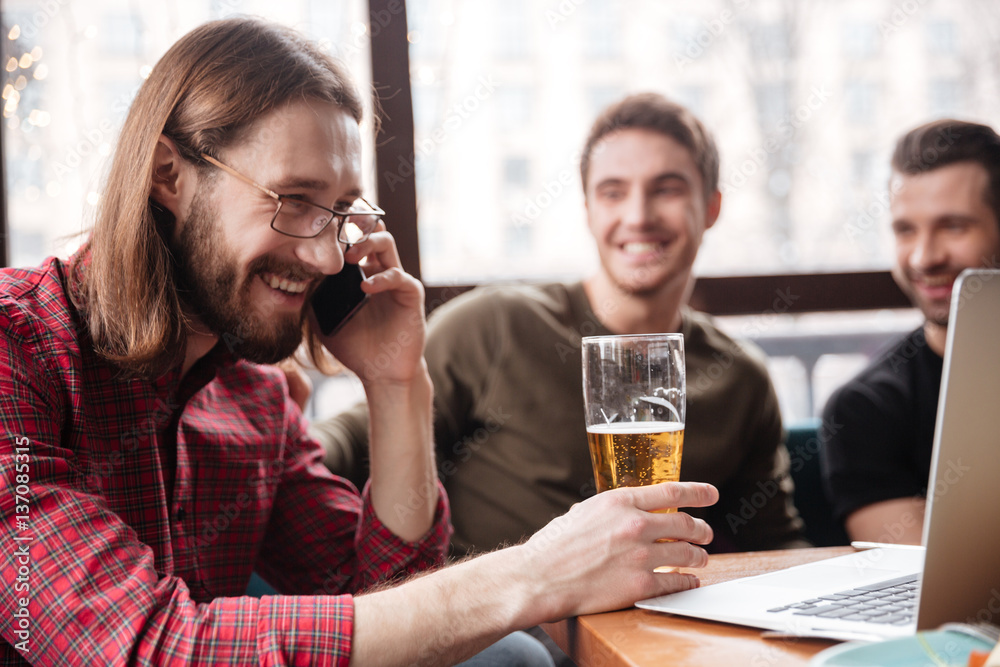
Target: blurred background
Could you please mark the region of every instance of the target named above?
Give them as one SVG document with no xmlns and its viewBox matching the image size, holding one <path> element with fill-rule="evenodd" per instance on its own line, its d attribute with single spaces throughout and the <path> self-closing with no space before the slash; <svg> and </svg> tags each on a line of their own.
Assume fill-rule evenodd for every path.
<svg viewBox="0 0 1000 667">
<path fill-rule="evenodd" d="M 366 131 L 367 185 L 399 241 L 409 269 L 443 295 L 480 283 L 579 278 L 598 261 L 585 227 L 578 154 L 593 118 L 602 107 L 632 91 L 657 90 L 689 106 L 716 135 L 722 156 L 723 213 L 701 248 L 695 273 L 716 296 L 702 304 L 734 335 L 753 339 L 767 351 L 787 422 L 811 420 L 833 389 L 857 371 L 882 343 L 922 322 L 896 295 L 872 299 L 869 292 L 885 291 L 892 254 L 886 187 L 890 149 L 901 132 L 933 118 L 954 117 L 997 125 L 1000 120 L 1000 3 L 984 0 L 704 0 L 391 0 L 176 0 L 154 3 L 120 0 L 2 0 L 3 130 L 7 264 L 29 265 L 74 251 L 101 195 L 102 178 L 130 100 L 158 57 L 181 35 L 204 21 L 233 14 L 259 15 L 297 27 L 347 63 L 361 86 L 374 88 L 393 112 L 377 141 Z M 860 275 L 862 288 L 838 296 L 838 312 L 798 307 L 808 281 L 831 273 Z M 311 410 L 313 417 L 333 412 L 356 395 L 357 385 L 348 377 L 320 383 Z M 741 305 L 740 285 L 759 285 L 773 299 Z M 393 73 L 409 85 L 387 84 Z"/>
</svg>

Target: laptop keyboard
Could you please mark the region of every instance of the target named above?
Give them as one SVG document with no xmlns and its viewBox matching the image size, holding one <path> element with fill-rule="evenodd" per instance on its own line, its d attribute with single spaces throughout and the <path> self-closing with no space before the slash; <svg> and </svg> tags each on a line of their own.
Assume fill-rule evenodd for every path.
<svg viewBox="0 0 1000 667">
<path fill-rule="evenodd" d="M 918 589 L 918 575 L 914 574 L 842 591 L 767 610 L 774 613 L 784 612 L 802 616 L 812 616 L 824 618 L 836 618 L 852 621 L 863 621 L 891 625 L 906 625 L 915 619 L 916 594 Z"/>
</svg>

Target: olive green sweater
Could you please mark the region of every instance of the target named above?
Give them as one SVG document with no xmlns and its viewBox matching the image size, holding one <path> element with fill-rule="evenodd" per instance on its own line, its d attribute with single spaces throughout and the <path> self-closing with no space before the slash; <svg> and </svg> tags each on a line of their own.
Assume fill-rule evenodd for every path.
<svg viewBox="0 0 1000 667">
<path fill-rule="evenodd" d="M 518 542 L 595 491 L 584 421 L 580 343 L 581 336 L 610 334 L 592 312 L 581 283 L 478 288 L 443 305 L 430 317 L 426 355 L 435 390 L 435 433 L 439 473 L 449 496 L 455 530 L 453 544 L 459 554 Z M 687 413 L 681 479 L 710 482 L 720 489 L 721 500 L 715 507 L 689 513 L 707 519 L 715 530 L 715 550 L 752 550 L 803 546 L 800 521 L 791 501 L 791 485 L 777 400 L 760 352 L 755 346 L 736 342 L 713 326 L 706 315 L 684 309 L 683 318 L 687 373 Z M 367 409 L 363 403 L 334 418 L 314 425 L 313 432 L 327 451 L 327 462 L 334 471 L 360 483 L 366 478 Z"/>
</svg>

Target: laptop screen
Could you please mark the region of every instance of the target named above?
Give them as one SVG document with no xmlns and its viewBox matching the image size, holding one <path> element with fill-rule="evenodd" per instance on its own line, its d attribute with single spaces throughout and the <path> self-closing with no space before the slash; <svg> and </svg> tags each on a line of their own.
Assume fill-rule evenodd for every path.
<svg viewBox="0 0 1000 667">
<path fill-rule="evenodd" d="M 935 452 L 928 487 L 928 502 L 922 542 L 927 546 L 918 617 L 918 629 L 930 629 L 950 621 L 1000 623 L 1000 270 L 965 270 L 956 282 L 952 298 L 934 443 Z"/>
</svg>

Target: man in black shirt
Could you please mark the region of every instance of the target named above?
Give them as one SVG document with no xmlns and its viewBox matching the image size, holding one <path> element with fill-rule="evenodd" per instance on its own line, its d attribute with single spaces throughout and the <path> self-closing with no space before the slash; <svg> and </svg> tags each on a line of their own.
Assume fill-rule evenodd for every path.
<svg viewBox="0 0 1000 667">
<path fill-rule="evenodd" d="M 959 273 L 967 267 L 1000 266 L 1000 137 L 988 126 L 943 119 L 914 129 L 898 140 L 892 159 L 890 206 L 896 249 L 893 277 L 925 317 L 925 324 L 878 355 L 866 369 L 832 395 L 824 411 L 823 478 L 837 514 L 852 539 L 920 544 L 952 288 Z"/>
</svg>

